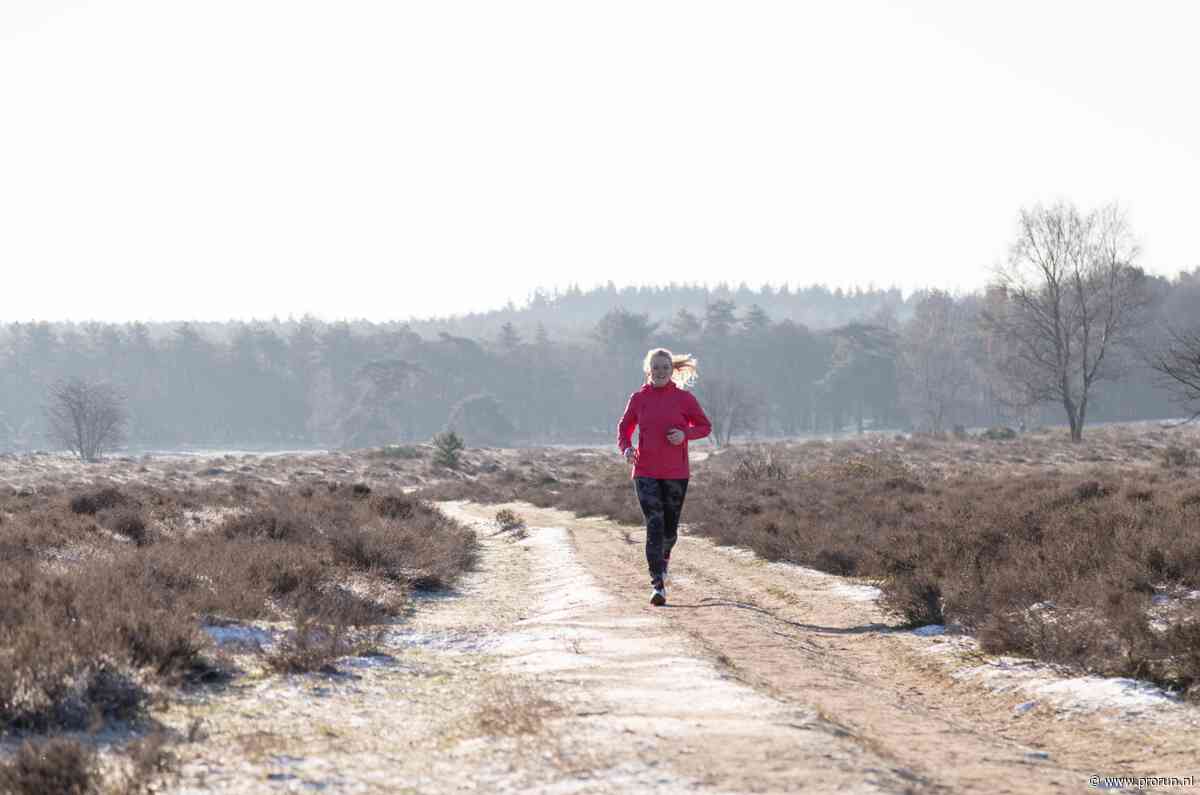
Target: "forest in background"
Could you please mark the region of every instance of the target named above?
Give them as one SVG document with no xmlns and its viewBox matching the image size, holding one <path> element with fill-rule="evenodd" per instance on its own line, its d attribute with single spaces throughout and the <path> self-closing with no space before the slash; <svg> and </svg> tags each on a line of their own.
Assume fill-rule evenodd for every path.
<svg viewBox="0 0 1200 795">
<path fill-rule="evenodd" d="M 615 436 L 615 425 L 628 396 L 641 382 L 641 356 L 653 345 L 696 354 L 700 364 L 699 398 L 714 420 L 718 437 L 796 435 L 876 428 L 949 431 L 955 426 L 1063 422 L 1062 410 L 1051 403 L 1035 409 L 1016 405 L 995 372 L 996 343 L 978 319 L 997 298 L 990 290 L 957 296 L 933 289 L 903 296 L 899 290 L 676 285 L 619 288 L 608 286 L 533 294 L 525 306 L 452 318 L 382 323 L 298 319 L 219 323 L 10 323 L 0 327 L 0 451 L 47 449 L 45 410 L 48 389 L 59 379 L 74 377 L 112 382 L 123 394 L 129 419 L 126 438 L 130 448 L 215 447 L 362 447 L 423 441 L 451 426 L 471 445 L 603 442 Z M 1182 415 L 1141 354 L 1156 349 L 1166 328 L 1193 325 L 1200 305 L 1200 268 L 1173 278 L 1147 277 L 1149 305 L 1134 345 L 1115 354 L 1119 378 L 1097 386 L 1088 421 L 1121 421 Z"/>
</svg>

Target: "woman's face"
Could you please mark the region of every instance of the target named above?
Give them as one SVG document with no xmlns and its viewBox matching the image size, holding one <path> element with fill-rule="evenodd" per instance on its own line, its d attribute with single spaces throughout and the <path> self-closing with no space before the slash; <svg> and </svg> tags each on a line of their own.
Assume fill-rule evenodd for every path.
<svg viewBox="0 0 1200 795">
<path fill-rule="evenodd" d="M 657 387 L 661 387 L 666 385 L 670 381 L 673 370 L 673 366 L 671 360 L 665 356 L 654 356 L 651 361 L 651 380 L 653 385 Z"/>
</svg>

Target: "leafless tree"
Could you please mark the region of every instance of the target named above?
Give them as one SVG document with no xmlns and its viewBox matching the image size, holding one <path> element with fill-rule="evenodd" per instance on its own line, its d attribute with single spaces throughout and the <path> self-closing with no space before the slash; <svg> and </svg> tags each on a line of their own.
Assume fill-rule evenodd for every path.
<svg viewBox="0 0 1200 795">
<path fill-rule="evenodd" d="M 997 270 L 994 300 L 983 316 L 985 328 L 993 334 L 998 345 L 996 365 L 1019 399 L 1030 405 L 1043 402 L 1060 402 L 1067 415 L 1072 440 L 1080 441 L 1095 383 L 1120 376 L 1115 350 L 1131 342 L 1133 332 L 1141 322 L 1147 302 L 1144 272 L 1134 264 L 1139 251 L 1123 213 L 1113 204 L 1083 215 L 1073 204 L 1060 203 L 1048 208 L 1041 205 L 1020 212 L 1019 233 L 1007 264 Z"/>
<path fill-rule="evenodd" d="M 95 382 L 76 377 L 57 381 L 49 387 L 48 401 L 45 408 L 50 438 L 73 452 L 86 462 L 93 462 L 122 441 L 127 418 L 122 393 L 110 383 Z"/>
<path fill-rule="evenodd" d="M 763 411 L 763 403 L 760 397 L 754 393 L 743 383 L 736 379 L 717 376 L 705 376 L 697 390 L 697 396 L 712 425 L 713 442 L 722 447 L 728 444 L 734 436 L 753 430 L 759 424 Z"/>
<path fill-rule="evenodd" d="M 1163 349 L 1154 354 L 1151 360 L 1151 366 L 1165 377 L 1166 382 L 1179 398 L 1189 404 L 1193 413 L 1189 421 L 1200 417 L 1200 370 L 1200 325 L 1186 331 L 1181 331 L 1171 328 L 1167 329 L 1167 341 Z"/>
<path fill-rule="evenodd" d="M 976 368 L 969 355 L 969 339 L 974 327 L 963 306 L 945 291 L 933 290 L 916 302 L 913 317 L 906 323 L 900 336 L 898 373 L 902 400 L 922 428 L 938 433 L 944 430 L 947 422 L 965 402 L 967 392 L 976 379 Z"/>
</svg>

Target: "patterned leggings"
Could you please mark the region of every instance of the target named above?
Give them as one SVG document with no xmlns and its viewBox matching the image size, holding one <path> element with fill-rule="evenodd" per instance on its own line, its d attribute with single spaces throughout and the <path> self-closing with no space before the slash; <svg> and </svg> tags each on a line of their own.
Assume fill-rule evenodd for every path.
<svg viewBox="0 0 1200 795">
<path fill-rule="evenodd" d="M 652 581 L 661 579 L 665 559 L 669 558 L 671 551 L 677 540 L 677 530 L 688 483 L 688 479 L 660 479 L 639 476 L 635 480 L 636 493 L 646 522 L 646 557 Z"/>
</svg>

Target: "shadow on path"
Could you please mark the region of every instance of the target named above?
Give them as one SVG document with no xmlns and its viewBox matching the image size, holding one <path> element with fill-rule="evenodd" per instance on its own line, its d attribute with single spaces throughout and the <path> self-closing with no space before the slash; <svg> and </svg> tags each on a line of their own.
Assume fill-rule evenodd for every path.
<svg viewBox="0 0 1200 795">
<path fill-rule="evenodd" d="M 891 625 L 875 623 L 852 627 L 828 627 L 798 622 L 783 618 L 760 606 L 750 603 L 714 598 L 705 598 L 694 604 L 668 603 L 663 609 L 696 609 L 718 607 L 727 607 L 754 612 L 765 616 L 777 622 L 799 629 L 822 634 L 837 635 L 856 635 L 877 632 L 892 632 L 905 628 L 900 625 Z"/>
</svg>

